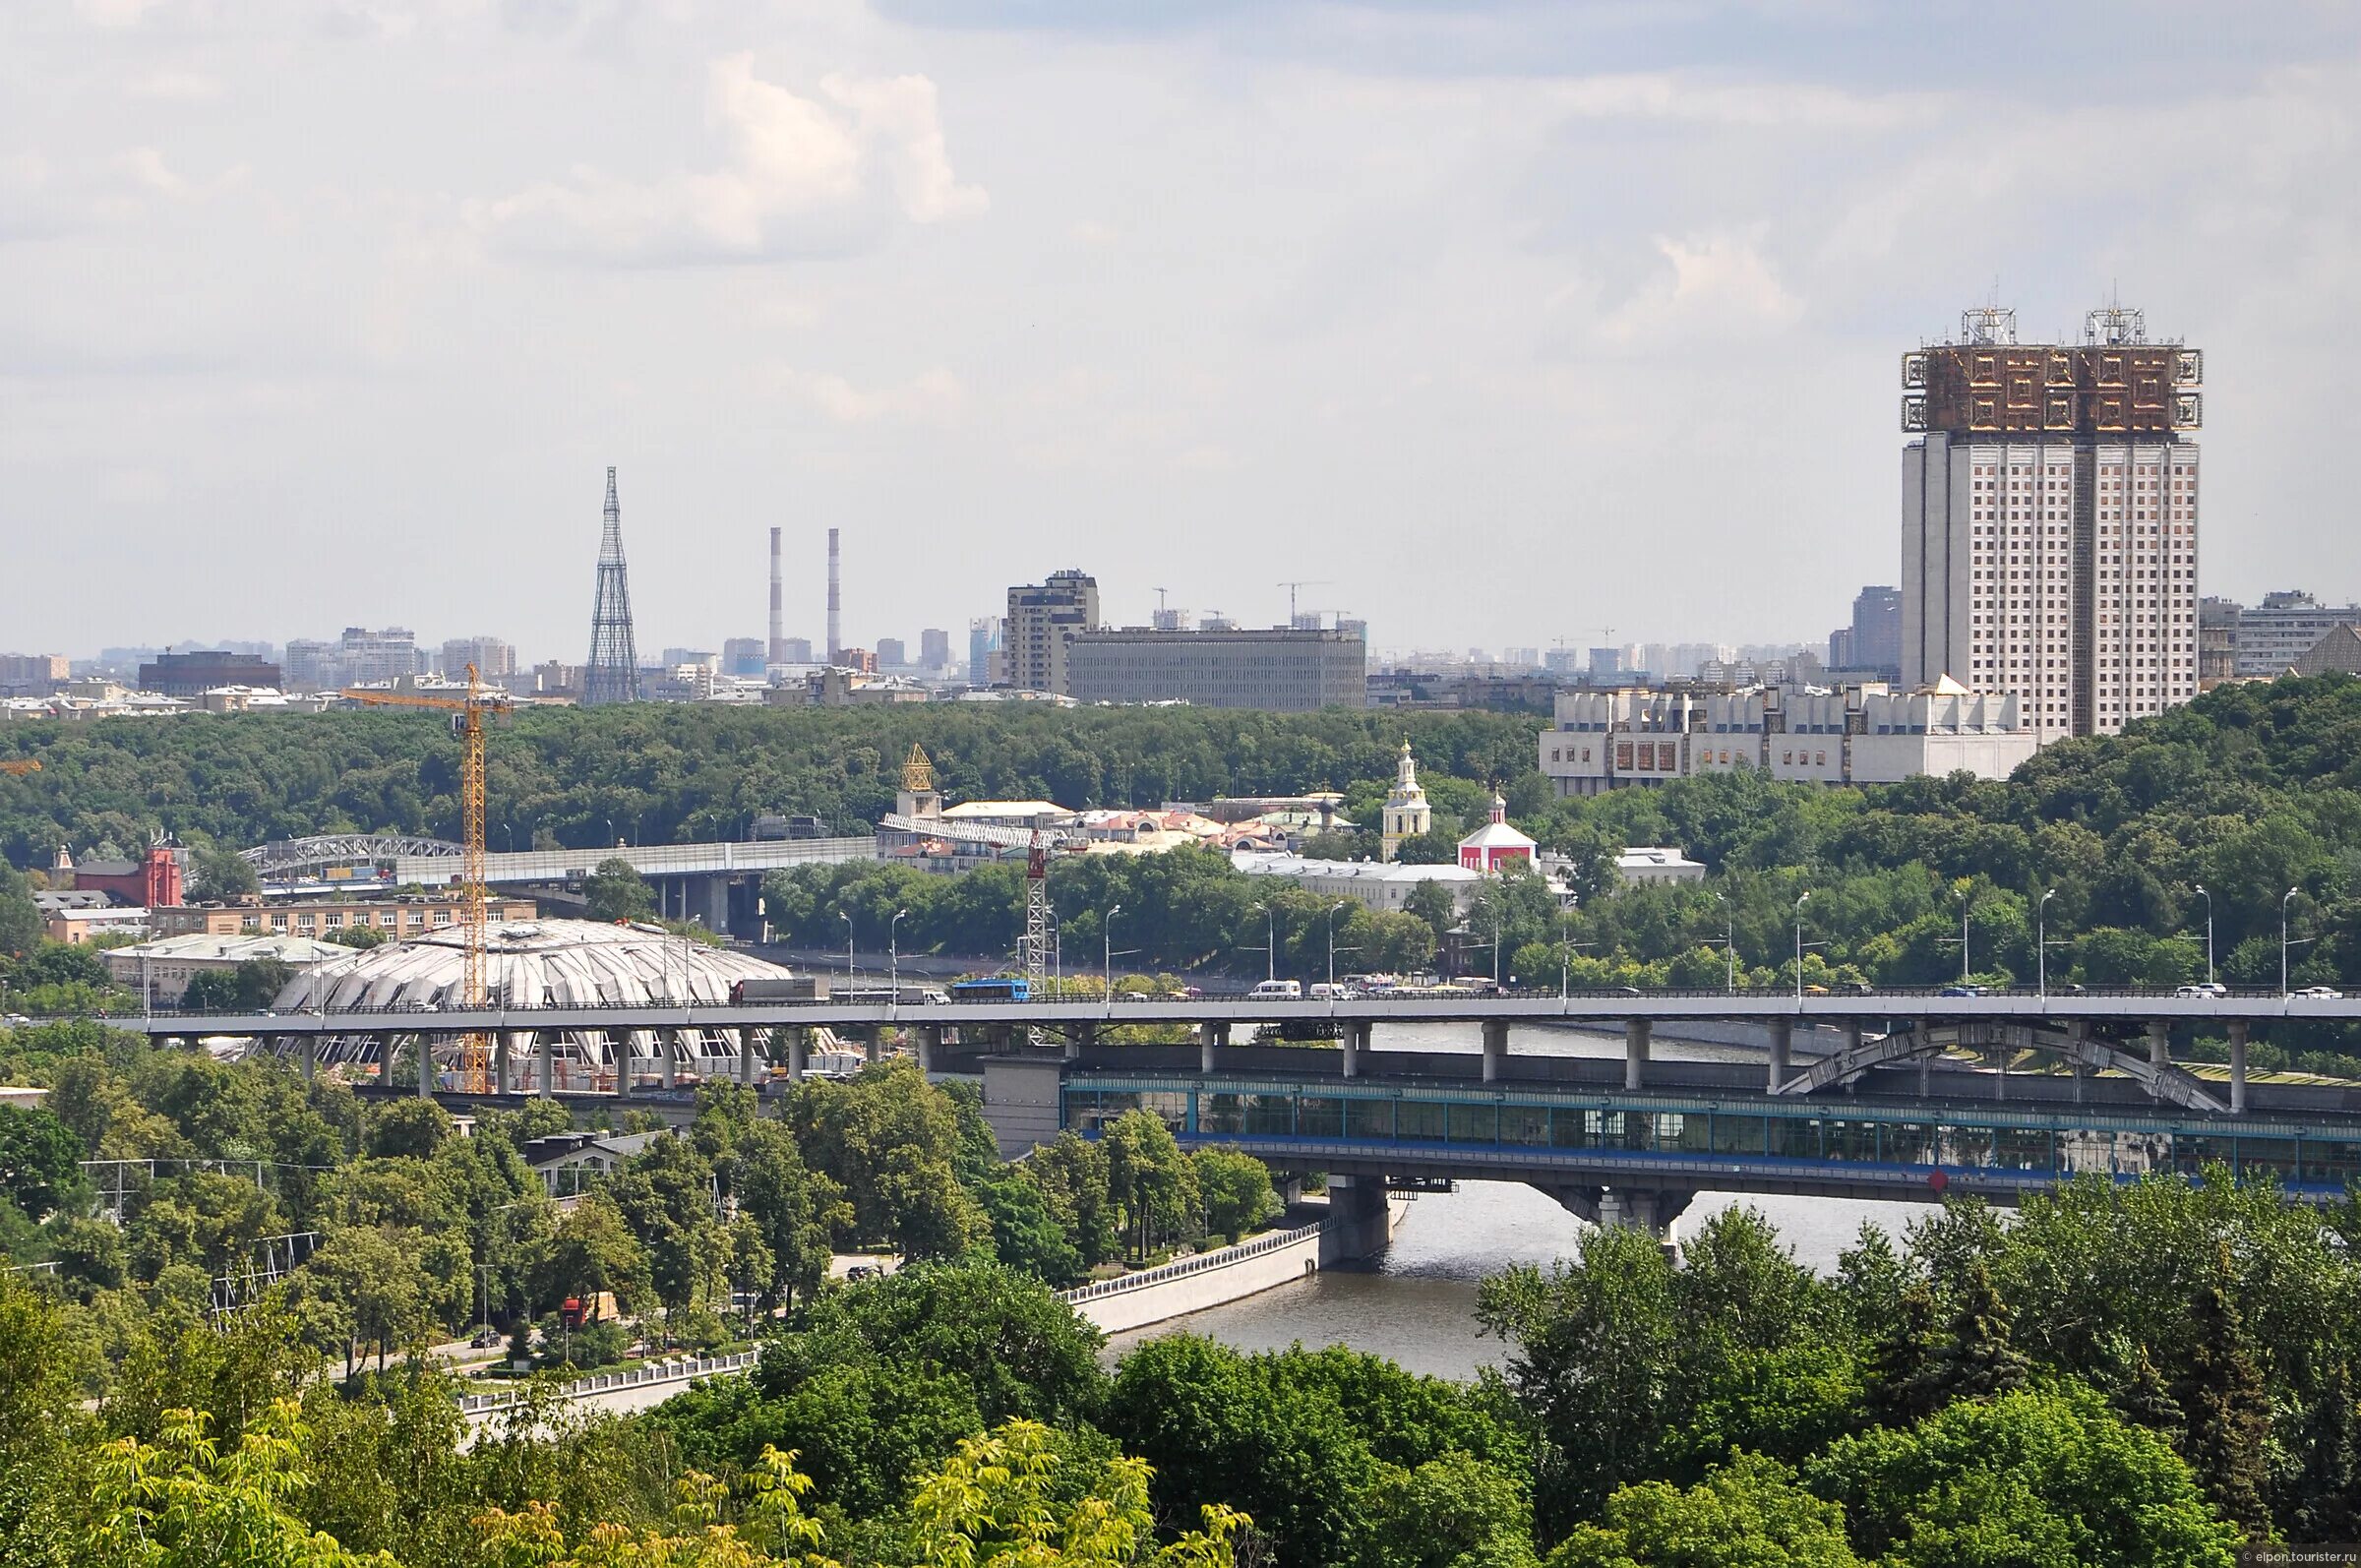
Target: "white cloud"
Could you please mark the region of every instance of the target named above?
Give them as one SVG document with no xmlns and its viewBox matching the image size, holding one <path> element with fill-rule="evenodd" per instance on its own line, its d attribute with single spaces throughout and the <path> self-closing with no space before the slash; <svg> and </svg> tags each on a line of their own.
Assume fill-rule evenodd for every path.
<svg viewBox="0 0 2361 1568">
<path fill-rule="evenodd" d="M 75 0 L 75 10 L 88 21 L 100 28 L 121 29 L 138 26 L 147 12 L 157 4 L 159 0 Z"/>
<path fill-rule="evenodd" d="M 1744 234 L 1717 233 L 1679 238 L 1659 236 L 1654 243 L 1665 263 L 1637 291 L 1600 320 L 1601 337 L 1619 344 L 1656 343 L 1699 335 L 1759 336 L 1782 331 L 1801 314 L 1801 302 L 1782 284 L 1760 248 L 1760 230 Z"/>
<path fill-rule="evenodd" d="M 846 250 L 898 214 L 911 223 L 931 223 L 978 213 L 990 204 L 983 188 L 959 182 L 949 162 L 933 82 L 922 76 L 879 78 L 828 75 L 814 98 L 757 76 L 751 53 L 716 59 L 708 68 L 706 118 L 727 149 L 719 168 L 636 182 L 589 167 L 470 210 L 472 217 L 500 242 L 530 250 L 585 250 L 619 259 L 751 259 L 792 250 Z"/>
<path fill-rule="evenodd" d="M 1803 82 L 1714 82 L 1668 73 L 1580 77 L 1554 86 L 1548 95 L 1564 109 L 1579 116 L 1605 119 L 1651 119 L 1728 127 L 1845 131 L 1884 130 L 1932 118 L 1942 101 L 1932 93 L 1859 93 Z"/>
<path fill-rule="evenodd" d="M 793 367 L 779 367 L 773 377 L 782 389 L 838 423 L 861 424 L 890 419 L 942 422 L 955 418 L 964 408 L 968 397 L 963 385 L 948 369 L 934 367 L 900 384 L 864 391 L 839 374 L 807 372 Z"/>
<path fill-rule="evenodd" d="M 192 104 L 215 102 L 223 96 L 224 87 L 218 78 L 200 72 L 175 69 L 161 69 L 142 73 L 127 80 L 124 86 L 125 96 L 138 100 Z"/>
</svg>

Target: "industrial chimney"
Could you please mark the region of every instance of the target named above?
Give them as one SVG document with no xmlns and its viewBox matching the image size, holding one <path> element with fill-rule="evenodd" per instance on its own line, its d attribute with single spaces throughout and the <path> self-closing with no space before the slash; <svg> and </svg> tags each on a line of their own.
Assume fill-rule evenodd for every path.
<svg viewBox="0 0 2361 1568">
<path fill-rule="evenodd" d="M 769 530 L 770 567 L 769 587 L 769 628 L 767 662 L 774 665 L 786 662 L 784 655 L 782 569 L 782 529 L 775 526 Z"/>
<path fill-rule="evenodd" d="M 826 629 L 827 662 L 831 667 L 842 663 L 840 621 L 839 529 L 831 527 L 828 531 Z"/>
</svg>

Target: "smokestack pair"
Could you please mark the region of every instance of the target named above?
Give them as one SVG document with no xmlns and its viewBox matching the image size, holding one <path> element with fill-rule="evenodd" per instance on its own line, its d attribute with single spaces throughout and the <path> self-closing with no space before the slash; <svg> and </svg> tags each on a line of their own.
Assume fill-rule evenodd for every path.
<svg viewBox="0 0 2361 1568">
<path fill-rule="evenodd" d="M 770 589 L 768 661 L 772 664 L 787 663 L 783 623 L 783 592 L 782 528 L 772 527 L 769 531 L 770 557 Z M 840 611 L 840 567 L 839 530 L 832 527 L 828 530 L 826 658 L 830 665 L 841 663 Z"/>
</svg>

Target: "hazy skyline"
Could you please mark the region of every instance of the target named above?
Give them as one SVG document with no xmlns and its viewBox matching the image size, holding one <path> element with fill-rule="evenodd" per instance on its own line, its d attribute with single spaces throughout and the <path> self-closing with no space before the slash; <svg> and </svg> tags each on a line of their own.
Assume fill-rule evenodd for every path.
<svg viewBox="0 0 2361 1568">
<path fill-rule="evenodd" d="M 1306 606 L 1363 617 L 1378 647 L 1820 638 L 1898 567 L 1900 352 L 1997 292 L 2032 336 L 2068 332 L 2110 291 L 2207 352 L 2204 593 L 2361 592 L 2361 541 L 2343 469 L 2361 311 L 2355 145 L 2361 20 L 2350 6 L 1989 6 L 1959 20 L 1872 4 L 1473 4 L 706 3 L 702 0 L 89 0 L 0 11 L 0 555 L 10 568 L 0 650 L 72 652 L 199 636 L 333 636 L 346 624 L 511 637 L 528 657 L 582 657 L 606 464 L 617 464 L 640 649 L 764 634 L 768 527 L 786 528 L 788 634 L 821 638 L 825 528 L 844 530 L 846 641 L 859 646 L 999 611 L 1003 586 L 1074 565 L 1096 573 L 1109 619 L 1142 622 L 1157 599 L 1269 625 L 1301 577 Z"/>
</svg>

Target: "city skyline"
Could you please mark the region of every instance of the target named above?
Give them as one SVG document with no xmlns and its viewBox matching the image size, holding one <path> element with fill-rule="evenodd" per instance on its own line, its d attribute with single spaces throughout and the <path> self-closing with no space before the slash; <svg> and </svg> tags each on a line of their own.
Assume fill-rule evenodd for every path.
<svg viewBox="0 0 2361 1568">
<path fill-rule="evenodd" d="M 32 581 L 110 584 L 111 640 L 176 640 L 207 626 L 290 636 L 392 622 L 556 652 L 577 641 L 603 464 L 632 484 L 637 612 L 652 641 L 760 634 L 766 530 L 784 527 L 789 620 L 817 633 L 824 528 L 843 530 L 847 642 L 955 625 L 990 608 L 968 583 L 1016 581 L 1081 559 L 1108 584 L 1111 619 L 1146 621 L 1156 591 L 1252 627 L 1284 620 L 1284 577 L 1327 578 L 1314 603 L 1368 622 L 1380 647 L 1623 638 L 1813 639 L 1860 584 L 1894 580 L 1893 344 L 1932 337 L 1996 288 L 2035 333 L 2057 332 L 2117 288 L 2214 355 L 2209 514 L 2217 543 L 2202 591 L 2250 601 L 2270 587 L 2361 579 L 2331 464 L 2356 288 L 2340 259 L 2361 202 L 2331 171 L 2358 75 L 2352 16 L 2184 12 L 2159 29 L 2119 8 L 2011 12 L 2012 70 L 1953 78 L 1924 68 L 1943 43 L 1917 18 L 1842 7 L 1777 23 L 1745 9 L 1176 7 L 1149 19 L 1048 6 L 1013 24 L 963 5 L 522 13 L 391 2 L 331 30 L 294 13 L 113 1 L 9 20 L 0 58 L 0 301 L 11 413 L 0 477 L 11 564 Z M 2172 193 L 2097 209 L 2063 147 L 2171 145 Z M 46 648 L 89 637 L 89 609 L 61 591 L 14 607 L 0 643 Z M 471 570 L 355 572 L 359 543 L 409 537 L 421 562 L 463 536 Z M 1425 568 L 1491 555 L 1520 563 L 1477 592 L 1434 594 Z M 325 627 L 264 627 L 289 601 L 336 606 Z M 382 149 L 372 106 L 397 104 L 415 133 Z"/>
</svg>

